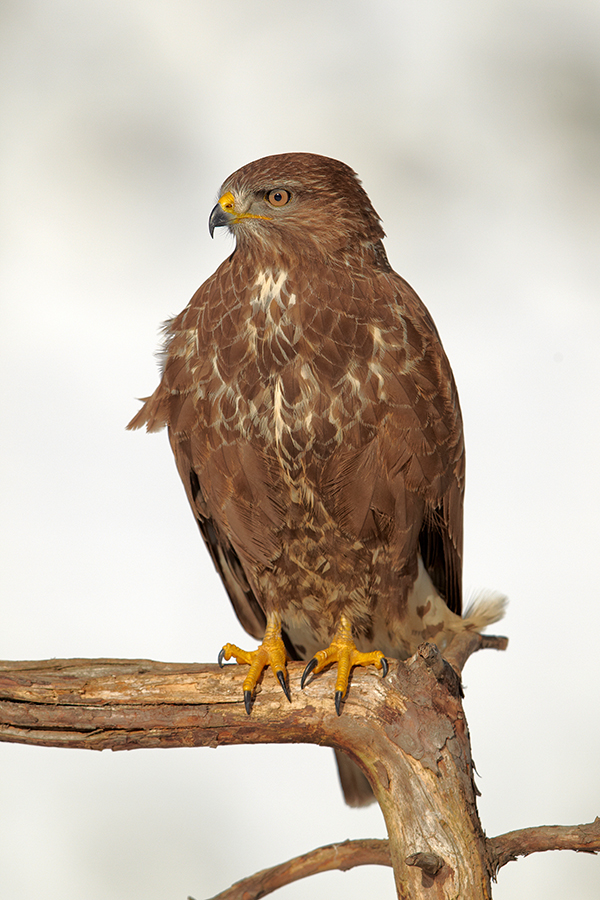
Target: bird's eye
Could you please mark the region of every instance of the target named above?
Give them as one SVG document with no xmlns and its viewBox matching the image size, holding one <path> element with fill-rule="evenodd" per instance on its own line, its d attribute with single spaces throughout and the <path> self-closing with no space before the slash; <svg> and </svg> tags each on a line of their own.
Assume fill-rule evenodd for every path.
<svg viewBox="0 0 600 900">
<path fill-rule="evenodd" d="M 268 192 L 265 198 L 269 204 L 275 207 L 280 207 L 285 205 L 291 200 L 291 194 L 287 190 L 281 189 L 275 189 Z"/>
</svg>

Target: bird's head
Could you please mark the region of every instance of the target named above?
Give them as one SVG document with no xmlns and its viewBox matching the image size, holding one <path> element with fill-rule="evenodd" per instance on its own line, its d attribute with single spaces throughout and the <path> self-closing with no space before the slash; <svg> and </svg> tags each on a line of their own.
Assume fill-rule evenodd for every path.
<svg viewBox="0 0 600 900">
<path fill-rule="evenodd" d="M 241 247 L 268 244 L 284 253 L 318 253 L 327 257 L 341 253 L 364 252 L 365 245 L 376 246 L 384 235 L 379 218 L 353 170 L 340 161 L 308 153 L 291 153 L 266 157 L 252 162 L 233 173 L 223 184 L 218 201 L 210 214 L 209 229 L 212 236 L 216 227 L 227 226 Z"/>
</svg>

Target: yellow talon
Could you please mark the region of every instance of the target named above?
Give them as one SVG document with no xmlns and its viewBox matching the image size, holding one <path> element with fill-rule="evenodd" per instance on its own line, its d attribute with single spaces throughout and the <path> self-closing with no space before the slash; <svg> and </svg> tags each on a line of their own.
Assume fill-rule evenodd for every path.
<svg viewBox="0 0 600 900">
<path fill-rule="evenodd" d="M 353 666 L 363 666 L 374 665 L 379 669 L 383 669 L 383 675 L 387 675 L 388 663 L 382 651 L 375 651 L 366 653 L 358 651 L 352 637 L 352 630 L 350 621 L 342 614 L 338 628 L 329 646 L 325 649 L 316 652 L 305 668 L 301 681 L 301 688 L 303 688 L 307 677 L 313 672 L 317 674 L 334 661 L 338 663 L 338 670 L 335 688 L 335 703 L 337 714 L 341 713 L 341 702 L 347 691 L 350 672 Z"/>
<path fill-rule="evenodd" d="M 218 656 L 219 665 L 222 666 L 224 660 L 234 658 L 238 664 L 248 664 L 250 668 L 243 684 L 244 700 L 246 711 L 250 715 L 252 703 L 252 693 L 264 668 L 270 666 L 278 680 L 289 702 L 292 702 L 286 680 L 286 661 L 287 655 L 281 635 L 281 620 L 278 614 L 273 613 L 268 615 L 264 638 L 262 642 L 255 651 L 246 651 L 230 643 L 225 644 Z"/>
</svg>

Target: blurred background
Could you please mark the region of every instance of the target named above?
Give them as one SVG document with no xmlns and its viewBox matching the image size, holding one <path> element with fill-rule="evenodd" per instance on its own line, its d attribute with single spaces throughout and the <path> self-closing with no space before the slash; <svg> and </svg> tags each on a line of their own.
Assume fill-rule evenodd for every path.
<svg viewBox="0 0 600 900">
<path fill-rule="evenodd" d="M 459 385 L 467 439 L 465 594 L 486 587 L 509 594 L 509 612 L 498 631 L 511 637 L 507 653 L 482 652 L 467 663 L 465 704 L 479 777 L 481 821 L 489 836 L 529 825 L 590 822 L 600 811 L 597 635 L 600 629 L 598 570 L 600 319 L 600 7 L 595 0 L 421 0 L 331 0 L 117 0 L 4 0 L 0 12 L 2 322 L 0 336 L 2 427 L 0 658 L 101 657 L 213 662 L 225 640 L 248 645 L 198 535 L 164 434 L 126 433 L 125 425 L 158 382 L 159 324 L 178 311 L 233 247 L 223 229 L 210 242 L 206 221 L 226 175 L 253 158 L 294 149 L 342 158 L 357 171 L 385 225 L 390 261 L 423 297 L 439 328 Z M 343 805 L 331 751 L 307 745 L 96 753 L 0 744 L 0 895 L 9 899 L 203 900 L 255 871 L 331 841 L 386 834 L 379 809 L 351 810 Z M 599 860 L 556 851 L 512 863 L 500 871 L 495 900 L 596 900 L 600 882 Z M 391 869 L 366 868 L 322 875 L 280 891 L 282 898 L 394 897 Z"/>
</svg>

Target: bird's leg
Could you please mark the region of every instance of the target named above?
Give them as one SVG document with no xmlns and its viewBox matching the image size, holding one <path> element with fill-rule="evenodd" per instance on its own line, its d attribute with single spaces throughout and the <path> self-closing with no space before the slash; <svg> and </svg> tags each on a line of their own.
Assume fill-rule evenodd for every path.
<svg viewBox="0 0 600 900">
<path fill-rule="evenodd" d="M 281 619 L 278 613 L 268 613 L 265 634 L 262 642 L 255 651 L 245 651 L 230 643 L 225 644 L 218 656 L 219 665 L 223 667 L 223 661 L 233 658 L 240 664 L 248 664 L 250 669 L 243 683 L 244 700 L 246 711 L 250 715 L 252 703 L 252 694 L 263 669 L 269 665 L 277 678 L 288 700 L 292 701 L 290 695 L 286 680 L 286 652 L 281 633 Z"/>
<path fill-rule="evenodd" d="M 336 632 L 328 648 L 317 652 L 307 665 L 301 678 L 301 688 L 304 688 L 305 681 L 312 672 L 318 673 L 331 663 L 337 662 L 338 670 L 335 688 L 335 703 L 337 715 L 341 714 L 341 702 L 348 688 L 348 681 L 351 668 L 356 665 L 363 666 L 374 665 L 379 669 L 383 669 L 383 677 L 388 673 L 388 664 L 384 654 L 380 651 L 365 653 L 358 651 L 352 637 L 352 630 L 350 621 L 342 615 Z"/>
</svg>

